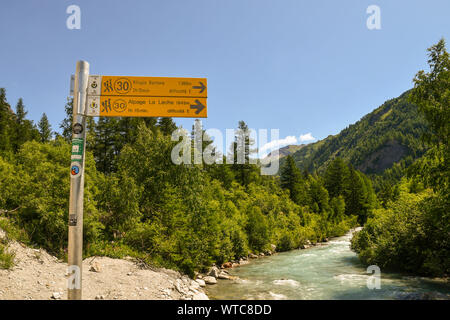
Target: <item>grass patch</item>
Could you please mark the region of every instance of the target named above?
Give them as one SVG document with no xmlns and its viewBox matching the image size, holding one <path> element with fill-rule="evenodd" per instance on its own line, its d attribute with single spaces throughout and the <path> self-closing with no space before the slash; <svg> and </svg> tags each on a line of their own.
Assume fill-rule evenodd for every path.
<svg viewBox="0 0 450 320">
<path fill-rule="evenodd" d="M 380 118 L 382 120 L 383 120 L 387 117 L 392 113 L 392 107 L 390 110 L 383 114 Z"/>
<path fill-rule="evenodd" d="M 0 269 L 9 269 L 13 267 L 14 265 L 14 260 L 15 254 L 11 252 L 8 251 L 6 245 L 2 243 L 0 243 Z"/>
<path fill-rule="evenodd" d="M 2 217 L 0 217 L 0 229 L 1 229 L 6 232 L 7 236 L 7 238 L 16 240 L 25 244 L 30 245 L 30 240 L 26 232 L 11 221 L 9 219 Z"/>
</svg>

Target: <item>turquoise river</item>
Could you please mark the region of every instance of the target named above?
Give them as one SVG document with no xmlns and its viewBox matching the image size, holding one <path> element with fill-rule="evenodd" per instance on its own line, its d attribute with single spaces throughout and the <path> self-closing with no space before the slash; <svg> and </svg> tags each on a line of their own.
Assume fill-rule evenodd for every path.
<svg viewBox="0 0 450 320">
<path fill-rule="evenodd" d="M 450 285 L 448 281 L 441 279 L 433 279 L 406 275 L 381 272 L 380 289 L 368 289 L 367 283 L 374 283 L 372 276 L 359 261 L 355 253 L 350 250 L 351 232 L 343 237 L 335 238 L 324 244 L 307 249 L 295 250 L 253 260 L 248 264 L 229 269 L 230 274 L 240 278 L 233 280 L 218 280 L 217 285 L 208 285 L 206 290 L 210 299 L 414 299 L 428 297 L 450 299 Z"/>
</svg>

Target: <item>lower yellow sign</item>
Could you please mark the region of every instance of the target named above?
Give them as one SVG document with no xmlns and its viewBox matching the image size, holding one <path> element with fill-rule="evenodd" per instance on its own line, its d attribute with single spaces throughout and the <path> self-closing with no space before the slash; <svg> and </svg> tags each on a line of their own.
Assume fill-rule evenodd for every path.
<svg viewBox="0 0 450 320">
<path fill-rule="evenodd" d="M 88 96 L 86 116 L 93 116 L 118 117 L 182 117 L 203 118 L 207 118 L 207 107 L 206 98 L 159 97 L 131 97 L 109 96 Z"/>
</svg>

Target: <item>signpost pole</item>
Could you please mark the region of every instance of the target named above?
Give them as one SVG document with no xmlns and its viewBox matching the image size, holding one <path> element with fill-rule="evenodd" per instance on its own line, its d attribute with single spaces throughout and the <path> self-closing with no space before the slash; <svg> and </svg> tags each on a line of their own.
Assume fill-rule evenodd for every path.
<svg viewBox="0 0 450 320">
<path fill-rule="evenodd" d="M 80 300 L 82 296 L 82 286 L 81 288 L 82 276 L 83 230 L 83 206 L 84 184 L 84 157 L 86 145 L 86 120 L 85 111 L 87 95 L 87 90 L 89 74 L 89 63 L 85 61 L 78 61 L 76 65 L 76 69 L 74 85 L 73 114 L 73 126 L 70 177 L 71 175 L 70 189 L 69 212 L 68 249 L 68 300 Z"/>
</svg>

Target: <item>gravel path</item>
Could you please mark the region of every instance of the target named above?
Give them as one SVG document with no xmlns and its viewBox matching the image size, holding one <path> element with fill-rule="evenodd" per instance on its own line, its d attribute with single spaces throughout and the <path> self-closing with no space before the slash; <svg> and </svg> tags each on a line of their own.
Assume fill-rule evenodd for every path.
<svg viewBox="0 0 450 320">
<path fill-rule="evenodd" d="M 165 269 L 151 270 L 139 268 L 131 259 L 114 259 L 106 257 L 91 257 L 83 260 L 83 299 L 101 299 L 164 300 L 180 299 L 184 300 L 197 299 L 209 299 L 197 282 L 172 270 Z M 29 248 L 18 242 L 10 241 L 8 246 L 9 251 L 15 252 L 15 266 L 9 270 L 0 270 L 0 299 L 17 300 L 29 299 L 30 300 L 67 299 L 67 264 L 48 254 L 45 250 Z M 99 271 L 91 271 L 92 266 Z"/>
</svg>

